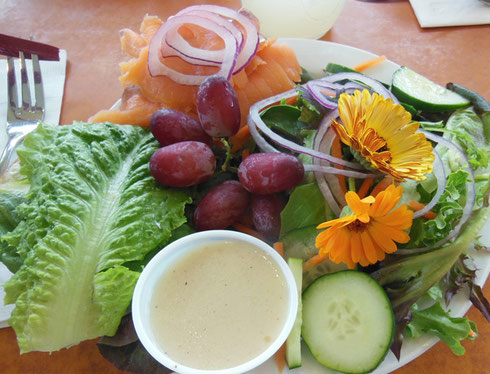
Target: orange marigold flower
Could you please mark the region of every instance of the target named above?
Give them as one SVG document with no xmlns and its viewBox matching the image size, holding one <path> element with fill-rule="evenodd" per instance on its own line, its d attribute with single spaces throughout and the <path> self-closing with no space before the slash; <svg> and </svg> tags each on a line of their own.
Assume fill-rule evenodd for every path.
<svg viewBox="0 0 490 374">
<path fill-rule="evenodd" d="M 407 178 L 419 181 L 426 179 L 426 173 L 432 173 L 434 157 L 431 143 L 427 140 L 424 134 L 417 132 L 420 125 L 418 122 L 411 122 L 411 115 L 400 105 L 375 93 L 371 95 L 367 89 L 362 92 L 356 90 L 353 95 L 341 94 L 338 103 L 339 115 L 343 124 L 333 121 L 332 126 L 336 131 L 343 143 L 349 146 L 359 153 L 373 168 L 392 176 L 398 181 L 403 181 Z"/>
<path fill-rule="evenodd" d="M 405 204 L 394 209 L 401 197 L 404 189 L 400 186 L 391 185 L 375 197 L 369 196 L 361 200 L 355 192 L 349 190 L 345 195 L 348 206 L 352 209 L 352 214 L 320 224 L 317 229 L 327 228 L 317 236 L 316 243 L 320 256 L 329 258 L 336 263 L 344 262 L 351 269 L 358 264 L 365 266 L 375 263 L 384 259 L 387 253 L 394 253 L 397 249 L 396 243 L 407 243 L 410 239 L 409 235 L 404 231 L 412 226 L 413 213 Z"/>
</svg>

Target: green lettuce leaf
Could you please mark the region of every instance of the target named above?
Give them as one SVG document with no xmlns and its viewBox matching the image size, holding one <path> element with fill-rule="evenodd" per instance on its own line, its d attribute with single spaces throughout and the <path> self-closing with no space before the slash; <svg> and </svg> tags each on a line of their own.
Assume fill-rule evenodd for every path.
<svg viewBox="0 0 490 374">
<path fill-rule="evenodd" d="M 451 317 L 447 311 L 442 308 L 439 301 L 427 309 L 412 311 L 412 320 L 407 326 L 406 335 L 413 338 L 417 338 L 423 333 L 430 333 L 435 335 L 447 344 L 456 355 L 463 355 L 465 350 L 460 341 L 464 339 L 473 339 L 476 335 L 476 325 L 466 318 L 459 318 Z"/>
<path fill-rule="evenodd" d="M 14 276 L 5 284 L 6 302 L 17 304 L 8 323 L 15 329 L 21 353 L 35 350 L 53 351 L 76 344 L 84 340 L 115 333 L 122 317 L 128 308 L 139 273 L 123 265 L 129 262 L 143 260 L 148 253 L 166 243 L 174 230 L 185 222 L 184 209 L 190 198 L 183 191 L 161 188 L 149 172 L 148 161 L 159 145 L 147 130 L 138 127 L 107 124 L 78 124 L 55 127 L 41 124 L 36 131 L 28 136 L 18 152 L 22 167 L 21 172 L 27 176 L 31 185 L 28 195 L 29 202 L 17 207 L 22 220 L 13 231 L 2 237 L 14 248 L 24 263 Z"/>
<path fill-rule="evenodd" d="M 280 238 L 289 232 L 310 226 L 314 226 L 333 218 L 333 214 L 326 205 L 322 194 L 316 183 L 309 183 L 295 188 L 292 193 L 287 204 L 281 213 L 281 225 Z"/>
<path fill-rule="evenodd" d="M 19 223 L 21 219 L 17 211 L 17 207 L 26 201 L 23 193 L 0 191 L 0 261 L 4 263 L 11 272 L 14 273 L 19 269 L 23 262 L 22 258 L 18 254 L 15 247 L 9 245 L 6 241 L 2 241 L 1 237 L 5 234 L 13 230 Z"/>
</svg>

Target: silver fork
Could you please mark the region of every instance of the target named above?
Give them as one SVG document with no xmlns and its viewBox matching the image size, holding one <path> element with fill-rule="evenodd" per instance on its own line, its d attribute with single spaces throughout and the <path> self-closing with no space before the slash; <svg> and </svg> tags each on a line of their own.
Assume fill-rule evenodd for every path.
<svg viewBox="0 0 490 374">
<path fill-rule="evenodd" d="M 42 82 L 42 78 L 38 56 L 33 53 L 31 56 L 33 68 L 35 105 L 31 100 L 27 71 L 23 52 L 19 52 L 20 63 L 21 91 L 22 102 L 19 106 L 18 99 L 18 91 L 15 73 L 14 60 L 11 56 L 7 58 L 7 82 L 8 100 L 7 123 L 6 129 L 8 140 L 5 148 L 0 157 L 0 176 L 6 171 L 16 148 L 22 142 L 26 135 L 36 129 L 38 124 L 44 117 L 44 94 Z"/>
</svg>

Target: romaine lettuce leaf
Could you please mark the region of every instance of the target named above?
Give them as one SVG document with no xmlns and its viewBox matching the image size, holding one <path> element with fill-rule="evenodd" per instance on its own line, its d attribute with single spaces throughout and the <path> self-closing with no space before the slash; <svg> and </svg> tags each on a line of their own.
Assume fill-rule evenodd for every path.
<svg viewBox="0 0 490 374">
<path fill-rule="evenodd" d="M 130 302 L 139 273 L 124 266 L 127 262 L 143 260 L 146 254 L 168 241 L 173 230 L 185 222 L 184 209 L 190 198 L 183 191 L 162 188 L 149 173 L 148 160 L 159 145 L 147 130 L 138 127 L 107 124 L 78 124 L 54 127 L 41 124 L 36 131 L 27 137 L 18 152 L 22 167 L 21 172 L 28 176 L 31 187 L 28 196 L 29 202 L 19 206 L 18 211 L 23 220 L 13 231 L 3 236 L 9 245 L 14 246 L 23 263 L 19 270 L 5 285 L 6 301 L 17 304 L 9 322 L 16 332 L 21 353 L 35 350 L 53 351 L 76 344 L 83 340 L 114 334 Z"/>
</svg>

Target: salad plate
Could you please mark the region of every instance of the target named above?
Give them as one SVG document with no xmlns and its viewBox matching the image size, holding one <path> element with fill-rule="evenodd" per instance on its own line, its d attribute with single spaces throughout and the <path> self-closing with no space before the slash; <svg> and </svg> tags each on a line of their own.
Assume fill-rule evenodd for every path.
<svg viewBox="0 0 490 374">
<path fill-rule="evenodd" d="M 325 41 L 295 38 L 283 38 L 278 40 L 278 43 L 286 44 L 293 48 L 298 58 L 300 65 L 308 71 L 315 78 L 320 77 L 324 74 L 323 70 L 329 62 L 335 63 L 349 67 L 353 67 L 363 62 L 377 57 L 377 55 L 364 50 L 336 43 Z M 391 350 L 382 363 L 371 373 L 378 374 L 384 374 L 392 372 L 418 357 L 439 341 L 437 337 L 430 335 L 424 335 L 417 339 L 405 339 L 402 346 L 400 361 L 398 361 Z M 302 350 L 302 367 L 293 370 L 295 374 L 326 374 L 335 372 L 319 364 L 310 353 L 307 347 L 303 343 Z M 393 73 L 400 67 L 397 63 L 387 60 L 363 72 L 384 83 L 390 84 Z M 477 252 L 473 250 L 471 255 L 478 270 L 476 284 L 483 286 L 490 272 L 490 254 L 486 251 Z M 449 306 L 450 314 L 456 317 L 463 317 L 472 305 L 465 294 L 459 294 L 454 297 Z M 278 374 L 279 371 L 273 358 L 250 373 L 252 374 Z M 482 231 L 480 242 L 486 246 L 490 246 L 490 221 L 488 221 Z"/>
</svg>

